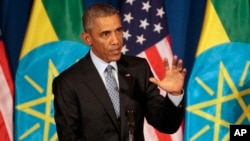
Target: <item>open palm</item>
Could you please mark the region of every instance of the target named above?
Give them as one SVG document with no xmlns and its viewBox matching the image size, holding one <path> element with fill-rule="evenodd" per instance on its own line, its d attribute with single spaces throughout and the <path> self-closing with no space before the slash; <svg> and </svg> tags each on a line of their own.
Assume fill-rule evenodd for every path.
<svg viewBox="0 0 250 141">
<path fill-rule="evenodd" d="M 183 61 L 182 60 L 178 60 L 178 57 L 174 55 L 172 63 L 172 67 L 170 67 L 169 62 L 165 57 L 164 61 L 165 75 L 163 79 L 162 80 L 158 80 L 155 78 L 151 77 L 150 80 L 151 82 L 156 84 L 157 85 L 162 89 L 169 93 L 169 94 L 176 95 L 181 94 L 181 92 L 183 89 L 184 81 L 187 71 L 182 65 L 183 65 Z"/>
</svg>

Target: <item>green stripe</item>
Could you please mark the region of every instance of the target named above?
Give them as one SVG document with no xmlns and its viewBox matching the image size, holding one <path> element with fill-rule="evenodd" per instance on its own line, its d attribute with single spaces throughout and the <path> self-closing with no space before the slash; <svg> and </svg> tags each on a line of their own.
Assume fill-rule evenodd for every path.
<svg viewBox="0 0 250 141">
<path fill-rule="evenodd" d="M 72 40 L 82 42 L 81 35 L 83 31 L 82 23 L 81 19 L 83 11 L 83 0 L 44 0 L 42 1 L 49 17 L 57 35 L 59 38 L 59 40 Z"/>
<path fill-rule="evenodd" d="M 250 43 L 250 0 L 212 0 L 214 6 L 217 12 L 226 31 L 230 39 L 230 41 L 235 42 L 246 42 Z"/>
</svg>

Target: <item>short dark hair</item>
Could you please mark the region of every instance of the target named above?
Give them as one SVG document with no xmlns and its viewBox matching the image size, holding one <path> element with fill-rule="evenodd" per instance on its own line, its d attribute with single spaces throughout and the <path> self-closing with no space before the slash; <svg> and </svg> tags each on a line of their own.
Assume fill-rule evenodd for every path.
<svg viewBox="0 0 250 141">
<path fill-rule="evenodd" d="M 82 18 L 83 27 L 85 32 L 89 32 L 92 28 L 92 23 L 95 18 L 111 16 L 115 14 L 118 14 L 119 16 L 119 11 L 111 5 L 104 3 L 97 3 L 92 5 L 84 11 Z"/>
</svg>

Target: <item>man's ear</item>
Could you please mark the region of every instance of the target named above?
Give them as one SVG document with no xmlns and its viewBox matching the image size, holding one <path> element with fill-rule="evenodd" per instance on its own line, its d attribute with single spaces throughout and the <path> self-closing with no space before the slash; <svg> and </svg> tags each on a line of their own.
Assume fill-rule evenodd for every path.
<svg viewBox="0 0 250 141">
<path fill-rule="evenodd" d="M 90 46 L 92 45 L 92 42 L 91 37 L 89 33 L 83 32 L 82 34 L 82 38 L 85 43 Z"/>
</svg>

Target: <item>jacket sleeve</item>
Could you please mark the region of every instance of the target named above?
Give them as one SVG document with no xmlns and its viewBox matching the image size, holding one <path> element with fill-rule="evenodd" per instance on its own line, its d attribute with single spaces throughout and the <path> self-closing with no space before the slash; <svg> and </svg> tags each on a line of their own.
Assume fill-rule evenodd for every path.
<svg viewBox="0 0 250 141">
<path fill-rule="evenodd" d="M 54 79 L 53 84 L 54 102 L 55 114 L 55 118 L 56 126 L 58 137 L 60 141 L 84 141 L 80 133 L 81 133 L 81 129 L 80 125 L 79 115 L 76 97 L 75 98 L 74 93 L 71 88 L 71 85 L 66 82 L 61 78 L 59 77 Z"/>
<path fill-rule="evenodd" d="M 145 97 L 146 101 L 145 106 L 146 107 L 145 114 L 147 120 L 149 124 L 150 124 L 160 131 L 166 133 L 171 134 L 176 132 L 179 128 L 181 124 L 184 117 L 185 110 L 184 103 L 184 98 L 182 101 L 178 106 L 175 106 L 173 102 L 168 98 L 168 96 L 165 97 L 161 95 L 158 86 L 154 84 L 149 81 L 149 78 L 153 76 L 153 75 L 147 62 L 145 60 L 145 69 L 144 67 L 146 77 L 144 76 L 146 78 L 145 82 Z"/>
</svg>

